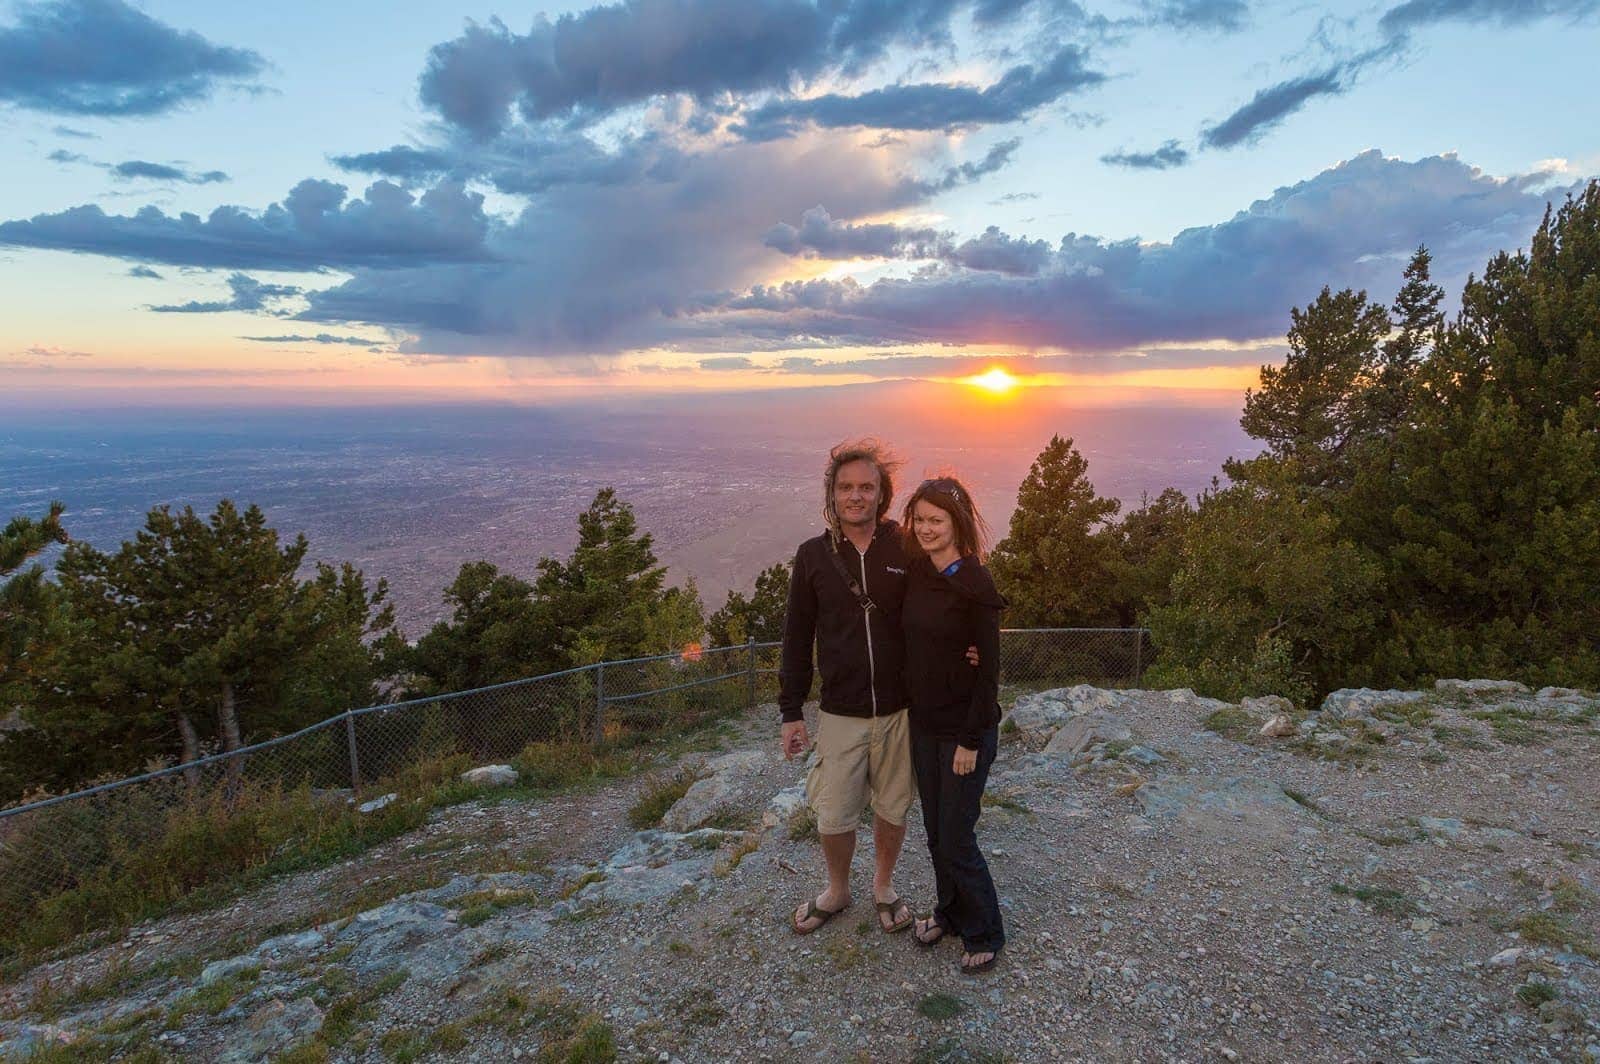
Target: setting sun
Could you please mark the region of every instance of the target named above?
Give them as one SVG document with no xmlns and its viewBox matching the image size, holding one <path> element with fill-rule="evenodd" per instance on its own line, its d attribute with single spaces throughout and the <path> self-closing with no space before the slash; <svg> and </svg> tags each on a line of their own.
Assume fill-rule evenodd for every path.
<svg viewBox="0 0 1600 1064">
<path fill-rule="evenodd" d="M 1004 394 L 1010 392 L 1019 385 L 1018 379 L 1002 368 L 996 367 L 982 374 L 966 378 L 967 383 L 984 389 L 996 394 Z"/>
</svg>

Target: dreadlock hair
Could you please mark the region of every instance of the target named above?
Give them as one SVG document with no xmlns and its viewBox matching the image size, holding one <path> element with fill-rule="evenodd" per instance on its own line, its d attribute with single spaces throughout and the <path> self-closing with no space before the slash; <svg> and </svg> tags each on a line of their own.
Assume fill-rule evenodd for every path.
<svg viewBox="0 0 1600 1064">
<path fill-rule="evenodd" d="M 857 461 L 865 461 L 873 464 L 879 476 L 879 496 L 876 517 L 880 522 L 889 510 L 894 493 L 893 476 L 904 463 L 890 448 L 875 437 L 865 437 L 860 439 L 843 441 L 831 448 L 824 474 L 823 516 L 834 546 L 837 547 L 843 535 L 842 524 L 837 514 L 834 502 L 834 490 L 839 470 L 845 465 Z"/>
<path fill-rule="evenodd" d="M 915 557 L 924 553 L 914 531 L 914 520 L 917 502 L 926 501 L 950 514 L 955 536 L 955 546 L 961 557 L 976 556 L 981 563 L 987 554 L 991 537 L 990 529 L 978 510 L 975 501 L 964 484 L 954 476 L 944 475 L 923 481 L 909 499 L 904 510 L 902 530 L 908 553 Z"/>
</svg>

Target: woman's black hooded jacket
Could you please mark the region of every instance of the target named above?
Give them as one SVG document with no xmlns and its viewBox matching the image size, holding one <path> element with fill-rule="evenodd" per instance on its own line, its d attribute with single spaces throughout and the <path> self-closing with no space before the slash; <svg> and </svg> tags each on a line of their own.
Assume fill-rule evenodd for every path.
<svg viewBox="0 0 1600 1064">
<path fill-rule="evenodd" d="M 998 690 L 1000 610 L 1007 606 L 987 569 L 976 557 L 963 558 L 956 572 L 948 576 L 938 572 L 925 554 L 909 562 L 902 616 L 905 644 L 906 690 L 910 698 L 910 726 L 920 734 L 955 740 L 968 749 L 978 750 L 982 731 L 999 724 Z M 966 649 L 974 644 L 978 649 L 980 665 L 974 667 L 966 660 Z"/>
</svg>

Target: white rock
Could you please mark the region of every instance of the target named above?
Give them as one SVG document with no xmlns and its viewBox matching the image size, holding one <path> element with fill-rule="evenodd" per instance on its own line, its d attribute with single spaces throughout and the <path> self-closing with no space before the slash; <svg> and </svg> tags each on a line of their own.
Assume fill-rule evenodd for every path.
<svg viewBox="0 0 1600 1064">
<path fill-rule="evenodd" d="M 1133 732 L 1122 719 L 1106 712 L 1097 710 L 1070 720 L 1053 736 L 1045 748 L 1045 753 L 1060 754 L 1077 754 L 1096 744 L 1130 740 Z"/>
<path fill-rule="evenodd" d="M 384 808 L 397 799 L 398 795 L 394 793 L 389 793 L 361 804 L 357 806 L 357 811 L 364 814 L 375 812 Z"/>
<path fill-rule="evenodd" d="M 1497 953 L 1488 960 L 1488 965 L 1494 967 L 1513 967 L 1526 952 L 1526 947 L 1511 947 Z"/>
<path fill-rule="evenodd" d="M 1291 716 L 1280 713 L 1269 718 L 1258 733 L 1263 736 L 1274 738 L 1284 738 L 1298 734 L 1298 726 Z"/>
<path fill-rule="evenodd" d="M 496 764 L 473 768 L 461 774 L 461 779 L 469 783 L 488 786 L 508 786 L 517 782 L 518 773 L 511 765 Z"/>
<path fill-rule="evenodd" d="M 1241 699 L 1240 708 L 1255 717 L 1286 715 L 1294 713 L 1294 704 L 1288 699 L 1279 695 L 1268 695 Z"/>
<path fill-rule="evenodd" d="M 1435 689 L 1440 692 L 1465 694 L 1479 697 L 1502 695 L 1507 696 L 1526 695 L 1531 691 L 1527 686 L 1519 682 L 1506 680 L 1482 679 L 1465 680 L 1461 679 L 1440 679 L 1435 682 Z"/>
<path fill-rule="evenodd" d="M 777 792 L 769 802 L 762 819 L 763 826 L 769 828 L 789 823 L 806 808 L 805 785 L 803 781 Z"/>
<path fill-rule="evenodd" d="M 1363 688 L 1347 688 L 1330 692 L 1321 703 L 1321 713 L 1326 720 L 1330 721 L 1371 716 L 1373 710 L 1388 705 L 1399 705 L 1416 701 L 1425 696 L 1419 691 L 1379 690 Z"/>
</svg>

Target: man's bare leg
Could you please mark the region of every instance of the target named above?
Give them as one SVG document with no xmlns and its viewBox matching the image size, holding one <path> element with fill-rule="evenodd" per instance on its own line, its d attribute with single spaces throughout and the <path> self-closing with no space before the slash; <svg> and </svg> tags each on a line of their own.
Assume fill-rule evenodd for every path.
<svg viewBox="0 0 1600 1064">
<path fill-rule="evenodd" d="M 875 814 L 874 819 L 874 843 L 875 865 L 873 885 L 873 898 L 875 902 L 887 902 L 898 898 L 893 886 L 893 875 L 903 844 L 906 832 L 904 824 L 896 825 Z M 898 915 L 898 908 L 895 913 L 879 913 L 879 924 L 887 929 Z"/>
<path fill-rule="evenodd" d="M 851 865 L 856 846 L 856 832 L 850 831 L 841 833 L 821 835 L 822 849 L 827 870 L 828 884 L 826 889 L 814 899 L 818 908 L 835 913 L 851 903 L 849 879 Z M 821 918 L 806 919 L 807 906 L 803 903 L 795 911 L 795 924 L 802 930 L 809 930 L 821 924 Z"/>
</svg>

